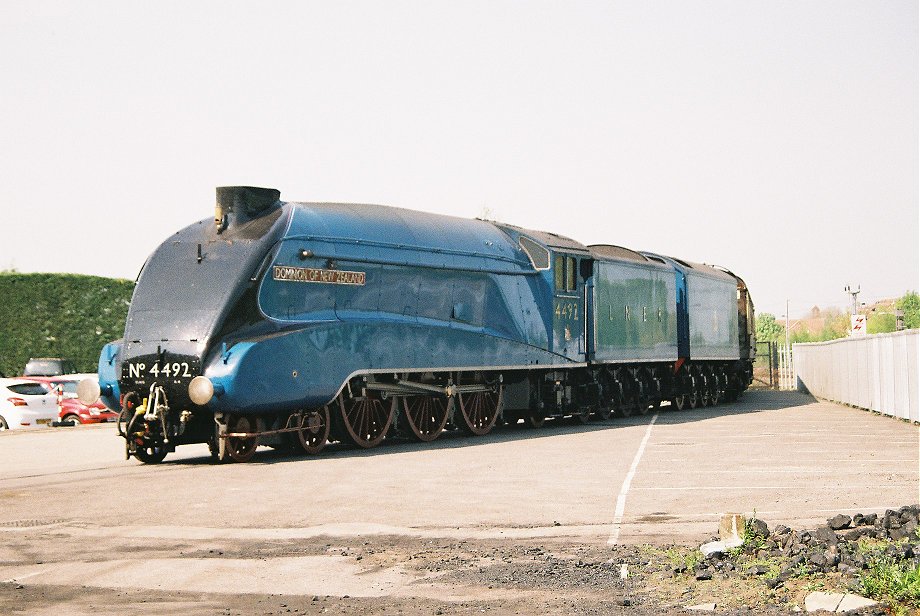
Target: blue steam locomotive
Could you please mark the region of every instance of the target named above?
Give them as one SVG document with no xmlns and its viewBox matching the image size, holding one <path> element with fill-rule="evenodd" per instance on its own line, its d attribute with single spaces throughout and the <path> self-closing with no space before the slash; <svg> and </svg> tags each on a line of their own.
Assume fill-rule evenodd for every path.
<svg viewBox="0 0 920 616">
<path fill-rule="evenodd" d="M 538 427 L 548 418 L 573 417 L 577 422 L 646 413 L 664 402 L 679 410 L 734 400 L 751 383 L 754 352 L 754 308 L 744 281 L 727 270 L 611 245 L 585 246 L 566 237 L 482 220 L 471 220 L 374 205 L 281 202 L 278 190 L 252 187 L 218 187 L 215 217 L 195 223 L 164 241 L 142 268 L 130 306 L 123 338 L 102 348 L 98 380 L 80 384 L 83 400 L 101 399 L 120 414 L 119 431 L 126 439 L 126 452 L 147 463 L 159 462 L 178 445 L 205 442 L 218 460 L 248 461 L 260 444 L 317 453 L 332 439 L 370 448 L 396 432 L 428 442 L 452 427 L 479 436 L 500 422 Z"/>
</svg>

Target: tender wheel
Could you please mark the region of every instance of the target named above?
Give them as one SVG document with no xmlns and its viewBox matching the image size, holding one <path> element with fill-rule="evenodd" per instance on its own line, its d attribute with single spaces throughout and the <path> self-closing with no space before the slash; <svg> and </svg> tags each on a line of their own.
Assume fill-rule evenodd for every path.
<svg viewBox="0 0 920 616">
<path fill-rule="evenodd" d="M 650 408 L 650 403 L 648 399 L 644 394 L 640 393 L 635 399 L 635 404 L 637 411 L 638 415 L 643 416 L 647 414 Z"/>
<path fill-rule="evenodd" d="M 143 463 L 148 464 L 158 464 L 164 460 L 168 452 L 166 448 L 161 443 L 149 446 L 144 446 L 138 445 L 133 453 L 134 456 Z"/>
<path fill-rule="evenodd" d="M 496 391 L 476 392 L 465 394 L 458 394 L 462 420 L 458 423 L 461 429 L 471 435 L 481 436 L 487 434 L 494 426 L 500 409 L 501 393 L 501 385 Z"/>
<path fill-rule="evenodd" d="M 688 396 L 689 407 L 693 409 L 697 408 L 700 404 L 701 400 L 700 389 L 700 380 L 695 377 L 691 379 L 691 390 Z"/>
<path fill-rule="evenodd" d="M 623 417 L 629 417 L 635 414 L 644 414 L 648 410 L 643 408 L 640 394 L 638 390 L 628 389 L 624 394 L 617 408 L 617 414 Z"/>
<path fill-rule="evenodd" d="M 710 397 L 711 406 L 715 406 L 719 404 L 722 398 L 722 392 L 717 385 L 712 391 Z"/>
<path fill-rule="evenodd" d="M 684 394 L 672 398 L 671 403 L 675 410 L 680 411 L 684 410 L 688 405 L 688 397 L 686 394 Z"/>
<path fill-rule="evenodd" d="M 700 395 L 700 405 L 703 407 L 707 407 L 711 406 L 711 381 L 710 377 L 703 375 L 702 380 Z"/>
<path fill-rule="evenodd" d="M 392 422 L 396 402 L 395 398 L 390 401 L 385 402 L 375 397 L 361 397 L 351 398 L 346 400 L 344 396 L 339 396 L 340 413 L 347 437 L 354 444 L 364 448 L 369 448 L 378 445 L 385 437 Z"/>
<path fill-rule="evenodd" d="M 71 425 L 76 426 L 83 424 L 78 415 L 73 414 L 69 414 L 64 417 L 62 421 L 71 423 Z"/>
<path fill-rule="evenodd" d="M 330 414 L 328 406 L 324 407 L 304 413 L 302 424 L 302 428 L 296 432 L 297 440 L 304 452 L 313 455 L 318 454 L 324 447 L 329 437 L 330 431 Z"/>
<path fill-rule="evenodd" d="M 441 396 L 413 396 L 404 398 L 404 415 L 413 435 L 420 441 L 427 442 L 434 440 L 442 433 L 449 414 L 450 400 Z"/>
<path fill-rule="evenodd" d="M 524 418 L 524 425 L 534 429 L 542 427 L 545 423 L 546 418 L 544 413 L 541 411 L 529 411 Z"/>
<path fill-rule="evenodd" d="M 226 449 L 229 456 L 234 462 L 245 462 L 250 460 L 253 456 L 258 446 L 258 437 L 254 436 L 250 437 L 227 437 Z M 242 416 L 233 416 L 228 420 L 227 429 L 227 433 L 247 433 L 252 432 L 254 427 L 249 418 Z"/>
<path fill-rule="evenodd" d="M 590 420 L 592 414 L 589 407 L 585 406 L 580 408 L 578 412 L 573 415 L 573 419 L 579 424 L 587 424 Z"/>
<path fill-rule="evenodd" d="M 0 416 L 0 431 L 7 430 L 9 429 L 9 426 L 7 422 L 4 417 Z"/>
<path fill-rule="evenodd" d="M 610 419 L 612 415 L 612 412 L 610 407 L 606 405 L 600 405 L 592 417 L 596 420 L 601 421 L 606 421 Z"/>
<path fill-rule="evenodd" d="M 725 394 L 723 402 L 728 403 L 732 403 L 738 400 L 738 392 L 733 390 L 728 390 Z"/>
</svg>

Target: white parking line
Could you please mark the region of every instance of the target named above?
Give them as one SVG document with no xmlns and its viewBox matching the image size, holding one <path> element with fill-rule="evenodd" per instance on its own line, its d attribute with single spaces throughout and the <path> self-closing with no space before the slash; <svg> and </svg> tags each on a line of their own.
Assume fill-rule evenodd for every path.
<svg viewBox="0 0 920 616">
<path fill-rule="evenodd" d="M 639 491 L 692 491 L 707 490 L 726 491 L 743 489 L 744 490 L 795 490 L 801 488 L 801 485 L 776 486 L 752 486 L 748 485 L 740 486 L 696 486 L 674 487 L 640 487 L 635 489 Z M 914 483 L 907 483 L 892 482 L 885 484 L 889 487 L 897 487 L 914 488 Z"/>
<path fill-rule="evenodd" d="M 51 566 L 49 567 L 42 567 L 41 569 L 28 573 L 23 574 L 4 580 L 0 580 L 0 583 L 18 583 L 24 580 L 48 573 L 60 568 L 60 566 Z"/>
<path fill-rule="evenodd" d="M 698 467 L 695 470 L 701 474 L 727 474 L 736 475 L 748 473 L 781 473 L 804 474 L 833 475 L 833 473 L 825 469 L 804 468 L 797 468 L 777 469 L 773 468 L 765 469 L 739 467 L 731 469 L 706 469 Z M 869 474 L 877 474 L 892 475 L 891 471 L 883 469 L 875 470 L 866 470 L 860 467 L 859 471 L 862 476 Z M 666 470 L 654 470 L 646 471 L 650 474 L 658 474 L 673 475 L 678 471 L 674 469 Z M 844 470 L 837 473 L 838 474 L 850 473 L 850 470 Z M 902 462 L 913 462 L 913 460 L 907 461 Z"/>
<path fill-rule="evenodd" d="M 617 500 L 614 519 L 607 544 L 614 545 L 618 542 L 625 506 L 626 499 L 631 483 L 650 437 L 652 428 L 659 416 L 657 412 L 652 418 L 650 422 L 622 486 Z"/>
</svg>

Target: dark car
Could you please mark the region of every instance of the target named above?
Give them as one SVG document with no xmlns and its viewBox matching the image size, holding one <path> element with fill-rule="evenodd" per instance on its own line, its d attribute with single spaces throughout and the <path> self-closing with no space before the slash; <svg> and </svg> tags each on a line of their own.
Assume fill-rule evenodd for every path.
<svg viewBox="0 0 920 616">
<path fill-rule="evenodd" d="M 77 372 L 74 362 L 68 359 L 56 358 L 30 358 L 23 372 L 23 376 L 56 376 L 66 374 L 72 374 Z"/>
</svg>

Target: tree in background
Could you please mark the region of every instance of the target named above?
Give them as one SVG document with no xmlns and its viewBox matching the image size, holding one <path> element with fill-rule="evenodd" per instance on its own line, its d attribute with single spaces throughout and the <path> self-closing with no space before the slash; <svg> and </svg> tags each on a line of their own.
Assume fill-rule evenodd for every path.
<svg viewBox="0 0 920 616">
<path fill-rule="evenodd" d="M 902 311 L 904 315 L 904 328 L 909 329 L 920 328 L 920 295 L 913 291 L 909 291 L 894 302 L 894 308 Z M 897 318 L 894 312 L 890 312 L 891 308 L 876 312 L 874 307 L 869 315 L 867 326 L 867 334 L 889 333 L 897 331 Z"/>
<path fill-rule="evenodd" d="M 755 324 L 756 339 L 759 341 L 776 341 L 785 336 L 785 328 L 776 319 L 775 315 L 768 313 L 762 313 L 757 316 Z"/>
<path fill-rule="evenodd" d="M 847 337 L 849 333 L 851 325 L 850 315 L 844 313 L 838 309 L 832 308 L 827 311 L 824 322 L 824 326 L 816 341 L 827 341 Z"/>
<path fill-rule="evenodd" d="M 867 320 L 867 334 L 887 333 L 896 331 L 896 317 L 893 313 L 885 312 L 870 314 Z"/>
<path fill-rule="evenodd" d="M 102 345 L 123 336 L 126 315 L 134 287 L 133 281 L 69 274 L 23 274 L 0 271 L 0 371 L 8 376 L 21 374 L 29 357 L 61 357 L 73 360 L 80 372 L 96 372 Z"/>
<path fill-rule="evenodd" d="M 898 299 L 896 303 L 896 307 L 904 312 L 904 324 L 907 329 L 913 329 L 920 328 L 920 295 L 915 291 L 908 291 L 905 295 Z"/>
</svg>

